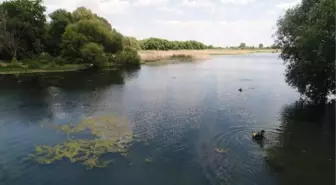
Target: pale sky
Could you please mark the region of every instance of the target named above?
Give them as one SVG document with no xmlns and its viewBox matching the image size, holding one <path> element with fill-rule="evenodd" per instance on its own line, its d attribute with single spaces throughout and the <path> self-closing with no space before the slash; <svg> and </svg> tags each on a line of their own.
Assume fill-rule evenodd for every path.
<svg viewBox="0 0 336 185">
<path fill-rule="evenodd" d="M 56 9 L 61 8 L 73 11 L 76 7 L 83 6 L 90 9 L 95 13 L 107 19 L 112 25 L 115 28 L 124 35 L 131 36 L 141 39 L 151 37 L 157 37 L 172 40 L 195 40 L 200 41 L 206 44 L 211 44 L 217 46 L 235 46 L 244 41 L 248 45 L 257 45 L 262 42 L 265 45 L 270 45 L 274 42 L 272 36 L 275 31 L 276 21 L 279 17 L 283 15 L 286 9 L 297 4 L 300 0 L 44 0 L 44 4 L 47 8 L 48 14 Z"/>
</svg>

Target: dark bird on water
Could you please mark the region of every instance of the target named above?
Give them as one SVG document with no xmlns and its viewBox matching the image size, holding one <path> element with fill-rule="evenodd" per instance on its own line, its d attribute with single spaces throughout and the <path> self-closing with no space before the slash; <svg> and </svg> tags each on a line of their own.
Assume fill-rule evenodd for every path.
<svg viewBox="0 0 336 185">
<path fill-rule="evenodd" d="M 265 131 L 263 130 L 259 131 L 261 132 L 252 132 L 252 138 L 258 140 L 260 140 L 264 139 L 264 135 Z"/>
<path fill-rule="evenodd" d="M 242 92 L 242 88 L 237 89 L 241 92 Z"/>
</svg>

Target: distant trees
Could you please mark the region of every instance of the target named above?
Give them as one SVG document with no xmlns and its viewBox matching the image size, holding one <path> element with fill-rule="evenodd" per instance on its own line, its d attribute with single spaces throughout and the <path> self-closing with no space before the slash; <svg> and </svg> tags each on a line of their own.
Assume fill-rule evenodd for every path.
<svg viewBox="0 0 336 185">
<path fill-rule="evenodd" d="M 261 42 L 258 46 L 259 49 L 262 49 L 264 47 L 262 43 Z"/>
<path fill-rule="evenodd" d="M 334 0 L 303 0 L 301 4 L 292 9 L 287 10 L 285 16 L 279 19 L 277 25 L 278 26 L 276 34 L 276 45 L 282 48 L 281 58 L 286 62 L 286 80 L 288 84 L 298 89 L 299 92 L 315 102 L 325 102 L 328 95 L 335 94 L 336 93 L 335 86 L 335 4 Z"/>
<path fill-rule="evenodd" d="M 246 47 L 246 43 L 239 43 L 241 44 L 237 47 L 241 49 L 247 48 Z"/>
<path fill-rule="evenodd" d="M 200 42 L 191 40 L 189 41 L 170 41 L 165 39 L 155 38 L 149 38 L 147 39 L 141 40 L 139 41 L 141 49 L 146 50 L 168 50 L 193 49 L 206 49 L 213 48 L 213 46 L 208 46 Z"/>
</svg>

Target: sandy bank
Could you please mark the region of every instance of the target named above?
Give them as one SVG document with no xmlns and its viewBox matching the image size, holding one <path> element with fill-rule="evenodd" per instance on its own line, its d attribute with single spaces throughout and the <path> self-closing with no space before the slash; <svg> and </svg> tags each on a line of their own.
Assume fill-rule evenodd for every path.
<svg viewBox="0 0 336 185">
<path fill-rule="evenodd" d="M 238 55 L 256 53 L 268 53 L 277 52 L 276 50 L 270 49 L 218 49 L 211 49 L 207 50 L 170 50 L 166 51 L 148 50 L 142 50 L 138 52 L 143 62 L 150 62 L 162 60 L 181 59 L 188 59 L 199 60 L 204 59 L 211 58 L 212 55 Z"/>
</svg>

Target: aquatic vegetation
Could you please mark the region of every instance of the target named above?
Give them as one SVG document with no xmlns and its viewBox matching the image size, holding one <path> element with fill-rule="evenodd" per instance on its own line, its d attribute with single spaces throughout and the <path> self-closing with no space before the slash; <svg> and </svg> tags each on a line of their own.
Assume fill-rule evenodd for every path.
<svg viewBox="0 0 336 185">
<path fill-rule="evenodd" d="M 131 128 L 125 123 L 113 117 L 100 117 L 98 118 L 91 118 L 83 121 L 76 125 L 67 124 L 67 125 L 56 126 L 57 130 L 67 133 L 68 136 L 75 133 L 88 131 L 88 132 L 95 137 L 91 139 L 68 139 L 63 143 L 52 146 L 42 145 L 36 146 L 34 154 L 30 154 L 30 158 L 42 164 L 51 164 L 60 160 L 66 159 L 73 163 L 80 163 L 86 166 L 88 169 L 105 167 L 113 161 L 109 160 L 102 160 L 101 156 L 107 153 L 119 153 L 123 156 L 127 156 L 127 152 L 133 138 Z"/>
<path fill-rule="evenodd" d="M 215 147 L 215 151 L 218 153 L 226 153 L 230 150 L 229 149 L 217 148 L 216 148 Z"/>
<path fill-rule="evenodd" d="M 153 159 L 151 158 L 147 158 L 146 157 L 145 162 L 149 164 L 153 162 Z"/>
</svg>

